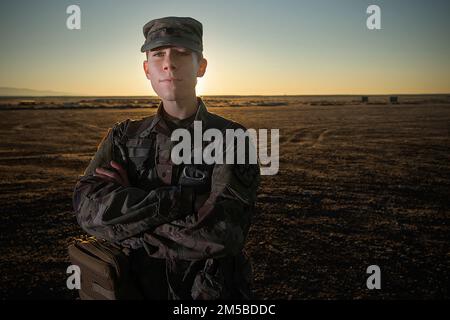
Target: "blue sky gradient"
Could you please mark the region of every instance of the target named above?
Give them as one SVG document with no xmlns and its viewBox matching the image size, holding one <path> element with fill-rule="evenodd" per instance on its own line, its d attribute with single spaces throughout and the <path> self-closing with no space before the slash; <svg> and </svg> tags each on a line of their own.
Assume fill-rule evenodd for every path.
<svg viewBox="0 0 450 320">
<path fill-rule="evenodd" d="M 59 91 L 82 95 L 155 95 L 142 71 L 144 55 L 139 51 L 143 41 L 142 26 L 151 19 L 170 15 L 194 17 L 204 24 L 204 55 L 208 60 L 208 69 L 205 77 L 199 81 L 199 94 L 339 94 L 450 93 L 450 44 L 448 40 L 450 27 L 450 1 L 411 1 L 403 0 L 381 1 L 348 0 L 310 1 L 241 0 L 215 1 L 120 1 L 116 0 L 66 1 L 47 0 L 35 1 L 16 0 L 0 3 L 0 35 L 2 46 L 0 61 L 0 86 Z M 381 6 L 381 30 L 370 31 L 366 27 L 366 9 L 371 3 Z M 75 3 L 81 7 L 81 30 L 67 30 L 66 25 L 66 7 Z"/>
</svg>

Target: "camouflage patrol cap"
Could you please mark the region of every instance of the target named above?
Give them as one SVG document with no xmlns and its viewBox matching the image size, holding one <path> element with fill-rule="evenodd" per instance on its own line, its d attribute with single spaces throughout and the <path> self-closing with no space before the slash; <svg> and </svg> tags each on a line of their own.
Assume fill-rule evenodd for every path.
<svg viewBox="0 0 450 320">
<path fill-rule="evenodd" d="M 202 40 L 203 31 L 202 28 L 202 24 L 198 21 L 189 17 L 166 17 L 152 20 L 143 26 L 143 32 L 146 39 L 141 49 L 142 52 L 149 51 L 158 47 L 170 45 L 183 47 L 200 53 L 203 51 Z"/>
</svg>

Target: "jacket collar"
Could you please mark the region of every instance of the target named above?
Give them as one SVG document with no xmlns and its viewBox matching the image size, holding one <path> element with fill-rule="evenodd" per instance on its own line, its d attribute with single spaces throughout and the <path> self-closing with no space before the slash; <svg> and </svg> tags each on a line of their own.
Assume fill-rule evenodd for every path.
<svg viewBox="0 0 450 320">
<path fill-rule="evenodd" d="M 141 137 L 146 136 L 151 133 L 161 133 L 169 136 L 171 132 L 163 116 L 163 103 L 162 100 L 159 104 L 158 109 L 153 119 L 148 128 L 143 131 L 140 135 Z M 198 108 L 194 120 L 195 121 L 207 121 L 210 115 L 205 104 L 201 98 L 197 96 Z M 193 128 L 193 124 L 188 128 Z"/>
</svg>

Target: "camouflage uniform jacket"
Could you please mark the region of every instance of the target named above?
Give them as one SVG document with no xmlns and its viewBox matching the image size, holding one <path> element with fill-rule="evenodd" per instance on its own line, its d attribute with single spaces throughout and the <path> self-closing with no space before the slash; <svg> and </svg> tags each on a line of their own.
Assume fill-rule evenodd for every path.
<svg viewBox="0 0 450 320">
<path fill-rule="evenodd" d="M 156 114 L 139 120 L 126 120 L 115 125 L 107 134 L 87 168 L 76 184 L 73 196 L 73 204 L 78 223 L 89 234 L 132 249 L 144 248 L 150 258 L 165 259 L 169 299 L 180 299 L 245 298 L 250 296 L 251 268 L 243 249 L 254 208 L 260 177 L 259 164 L 212 164 L 173 165 L 170 157 L 171 149 L 175 143 L 170 140 L 171 131 L 163 115 L 161 103 Z M 194 119 L 202 122 L 202 129 L 216 128 L 223 132 L 227 129 L 244 129 L 241 125 L 208 112 L 203 102 L 199 97 L 199 107 Z M 109 168 L 112 159 L 126 167 L 131 186 L 127 187 L 103 180 L 93 174 L 97 167 Z M 201 171 L 206 178 L 198 185 L 191 186 L 178 183 L 184 168 L 190 172 Z M 193 133 L 193 124 L 187 128 Z"/>
</svg>

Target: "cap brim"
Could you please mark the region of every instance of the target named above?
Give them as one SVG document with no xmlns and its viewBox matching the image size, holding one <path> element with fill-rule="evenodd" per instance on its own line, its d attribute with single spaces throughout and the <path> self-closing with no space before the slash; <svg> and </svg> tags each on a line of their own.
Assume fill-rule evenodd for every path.
<svg viewBox="0 0 450 320">
<path fill-rule="evenodd" d="M 156 40 L 145 43 L 141 48 L 141 52 L 143 52 L 150 51 L 159 47 L 168 46 L 177 46 L 186 48 L 194 51 L 201 52 L 202 52 L 202 48 L 196 45 L 191 41 L 187 39 L 176 37 L 167 37 L 163 38 L 160 38 Z"/>
</svg>

